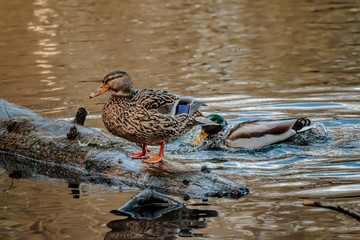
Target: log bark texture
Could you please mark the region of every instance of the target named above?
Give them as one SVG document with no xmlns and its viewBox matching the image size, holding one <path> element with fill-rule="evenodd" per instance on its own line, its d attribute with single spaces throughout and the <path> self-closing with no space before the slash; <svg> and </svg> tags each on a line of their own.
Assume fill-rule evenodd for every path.
<svg viewBox="0 0 360 240">
<path fill-rule="evenodd" d="M 75 124 L 79 135 L 73 140 L 67 139 L 67 134 L 74 125 L 74 123 L 47 118 L 25 109 L 0 99 L 0 165 L 9 171 L 23 171 L 28 175 L 37 174 L 79 182 L 88 182 L 115 185 L 126 188 L 153 189 L 161 193 L 189 199 L 193 198 L 204 199 L 211 197 L 223 197 L 238 198 L 250 193 L 247 188 L 239 184 L 207 171 L 194 170 L 181 164 L 164 160 L 162 164 L 148 165 L 139 160 L 134 160 L 126 156 L 127 150 L 132 144 L 98 131 Z"/>
</svg>

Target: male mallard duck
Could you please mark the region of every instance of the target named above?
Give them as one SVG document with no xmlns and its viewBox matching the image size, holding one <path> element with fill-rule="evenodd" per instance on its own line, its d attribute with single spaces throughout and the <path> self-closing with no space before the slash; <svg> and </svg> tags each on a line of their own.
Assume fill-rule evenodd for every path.
<svg viewBox="0 0 360 240">
<path fill-rule="evenodd" d="M 217 114 L 211 114 L 207 117 L 212 121 L 218 124 L 213 126 L 203 126 L 199 137 L 194 141 L 194 146 L 196 146 L 202 142 L 206 137 L 210 142 L 210 147 L 221 146 L 225 146 L 225 148 L 235 148 L 254 149 L 262 147 L 283 141 L 299 133 L 304 132 L 313 128 L 309 119 L 305 118 L 297 118 L 261 120 L 252 120 L 241 123 L 234 126 L 229 129 L 222 136 L 218 133 L 226 128 L 227 124 L 226 120 L 221 116 Z"/>
<path fill-rule="evenodd" d="M 194 125 L 203 124 L 207 122 L 213 123 L 203 116 L 197 111 L 205 102 L 195 101 L 193 97 L 175 95 L 169 91 L 148 89 L 133 90 L 133 84 L 129 76 L 125 71 L 117 70 L 109 73 L 105 76 L 100 87 L 89 96 L 91 98 L 98 96 L 109 90 L 111 90 L 115 92 L 108 100 L 104 107 L 102 116 L 104 124 L 108 131 L 114 135 L 142 145 L 142 152 L 135 154 L 128 154 L 128 156 L 139 159 L 148 157 L 147 145 L 161 145 L 158 156 L 150 158 L 143 162 L 152 163 L 161 161 L 164 155 L 165 142 L 175 141 L 189 131 Z"/>
</svg>

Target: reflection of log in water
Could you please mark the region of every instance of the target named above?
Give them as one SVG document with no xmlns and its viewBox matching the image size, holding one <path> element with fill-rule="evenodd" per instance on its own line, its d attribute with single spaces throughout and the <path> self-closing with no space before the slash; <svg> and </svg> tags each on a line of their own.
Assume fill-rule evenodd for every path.
<svg viewBox="0 0 360 240">
<path fill-rule="evenodd" d="M 67 134 L 74 124 L 73 123 L 45 118 L 31 111 L 6 102 L 0 99 L 0 166 L 10 172 L 21 171 L 29 175 L 38 174 L 58 178 L 65 178 L 77 182 L 89 182 L 98 183 L 143 189 L 151 188 L 161 193 L 183 197 L 185 199 L 194 198 L 225 197 L 238 198 L 248 194 L 249 190 L 245 187 L 239 184 L 212 173 L 205 171 L 196 170 L 182 164 L 165 160 L 163 164 L 151 165 L 144 164 L 141 160 L 134 160 L 126 157 L 127 150 L 131 145 L 112 136 L 78 125 L 75 133 L 69 140 Z"/>
<path fill-rule="evenodd" d="M 105 240 L 126 239 L 136 240 L 151 239 L 174 239 L 178 237 L 201 237 L 204 235 L 200 233 L 192 233 L 193 229 L 207 228 L 206 218 L 218 216 L 218 212 L 213 210 L 207 210 L 191 209 L 184 207 L 165 214 L 159 218 L 151 220 L 141 220 L 129 218 L 121 220 L 110 221 L 107 226 L 112 230 L 105 235 Z"/>
</svg>

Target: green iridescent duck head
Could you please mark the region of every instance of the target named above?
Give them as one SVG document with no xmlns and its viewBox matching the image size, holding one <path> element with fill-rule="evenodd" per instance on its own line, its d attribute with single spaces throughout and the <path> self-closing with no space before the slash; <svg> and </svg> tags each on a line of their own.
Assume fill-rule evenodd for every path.
<svg viewBox="0 0 360 240">
<path fill-rule="evenodd" d="M 218 124 L 216 125 L 214 125 L 202 126 L 202 130 L 200 134 L 196 140 L 195 140 L 193 145 L 195 146 L 199 145 L 202 141 L 209 136 L 214 135 L 215 135 L 224 129 L 227 125 L 227 121 L 221 116 L 217 114 L 211 114 L 207 116 L 208 119 Z"/>
</svg>

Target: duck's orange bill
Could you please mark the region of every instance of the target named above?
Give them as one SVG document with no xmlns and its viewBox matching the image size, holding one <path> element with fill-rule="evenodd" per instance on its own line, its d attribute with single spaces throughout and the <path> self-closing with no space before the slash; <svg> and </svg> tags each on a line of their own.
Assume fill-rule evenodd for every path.
<svg viewBox="0 0 360 240">
<path fill-rule="evenodd" d="M 91 94 L 88 96 L 91 98 L 98 96 L 109 90 L 109 87 L 104 84 L 103 83 L 100 87 Z"/>
</svg>

